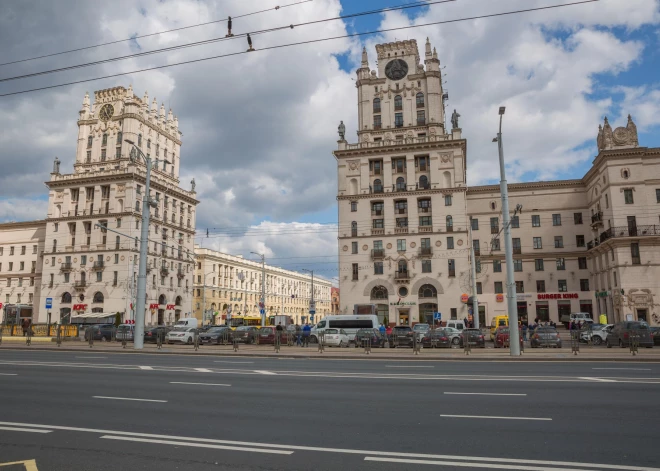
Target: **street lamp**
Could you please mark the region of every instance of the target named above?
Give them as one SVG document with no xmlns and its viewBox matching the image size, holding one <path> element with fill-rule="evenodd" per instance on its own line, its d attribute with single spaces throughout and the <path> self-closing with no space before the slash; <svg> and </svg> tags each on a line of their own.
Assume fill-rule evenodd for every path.
<svg viewBox="0 0 660 471">
<path fill-rule="evenodd" d="M 247 306 L 246 308 L 247 302 L 247 283 L 245 283 L 244 288 L 244 299 L 243 314 L 244 318 L 247 314 L 246 312 Z M 238 273 L 237 277 L 242 283 L 245 279 L 245 275 L 242 270 L 240 273 Z"/>
<path fill-rule="evenodd" d="M 306 269 L 302 269 L 302 271 L 311 273 L 311 294 L 310 298 L 309 309 L 310 319 L 313 325 L 314 319 L 315 310 L 314 291 L 314 271 L 312 270 Z"/>
<path fill-rule="evenodd" d="M 508 192 L 508 187 L 505 174 L 505 170 L 502 135 L 502 124 L 503 116 L 506 108 L 503 106 L 499 108 L 500 123 L 497 138 L 493 141 L 498 143 L 499 161 L 501 178 L 500 189 L 501 193 L 503 225 L 505 245 L 506 281 L 507 291 L 507 307 L 509 320 L 510 342 L 510 356 L 520 356 L 520 350 L 518 324 L 517 301 L 514 278 L 514 274 L 511 231 L 510 222 Z"/>
<path fill-rule="evenodd" d="M 134 148 L 130 154 L 130 160 L 134 163 L 139 155 L 144 161 L 146 166 L 146 174 L 145 191 L 142 204 L 142 220 L 137 291 L 135 321 L 134 344 L 134 349 L 143 349 L 144 342 L 145 307 L 146 305 L 146 276 L 149 226 L 150 216 L 150 207 L 157 207 L 158 201 L 150 197 L 150 184 L 152 165 L 152 161 L 150 157 L 145 155 L 135 144 L 132 140 L 128 139 L 123 140 Z M 154 164 L 158 165 L 159 162 L 157 158 Z"/>
<path fill-rule="evenodd" d="M 250 252 L 261 257 L 262 267 L 262 285 L 260 307 L 260 314 L 262 318 L 261 326 L 263 327 L 267 324 L 265 322 L 266 316 L 265 293 L 265 255 L 255 252 Z"/>
<path fill-rule="evenodd" d="M 208 276 L 216 272 L 212 271 L 204 275 L 204 283 L 202 287 L 203 292 L 202 311 L 202 325 L 204 325 L 204 322 L 206 318 L 206 304 L 205 300 L 206 296 L 206 280 Z"/>
</svg>

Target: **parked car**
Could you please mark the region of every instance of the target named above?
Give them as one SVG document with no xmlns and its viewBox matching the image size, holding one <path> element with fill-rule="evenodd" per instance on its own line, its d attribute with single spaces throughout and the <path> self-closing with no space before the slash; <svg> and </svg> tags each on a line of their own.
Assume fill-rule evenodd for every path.
<svg viewBox="0 0 660 471">
<path fill-rule="evenodd" d="M 274 345 L 275 343 L 276 335 L 277 331 L 275 326 L 268 326 L 262 327 L 257 329 L 258 343 L 261 344 L 270 344 Z M 281 342 L 282 337 L 281 335 L 280 340 Z"/>
<path fill-rule="evenodd" d="M 425 333 L 429 330 L 430 330 L 430 325 L 425 323 L 418 323 L 413 327 L 413 331 L 417 336 L 419 342 L 423 338 Z"/>
<path fill-rule="evenodd" d="M 427 348 L 451 348 L 451 339 L 447 332 L 441 328 L 436 329 L 429 329 L 424 335 L 421 340 L 422 347 Z"/>
<path fill-rule="evenodd" d="M 459 338 L 459 345 L 461 348 L 464 347 L 466 337 L 470 346 L 476 346 L 481 348 L 485 348 L 485 338 L 483 334 L 480 329 L 473 328 L 469 328 L 463 330 Z"/>
<path fill-rule="evenodd" d="M 537 326 L 532 332 L 530 339 L 530 348 L 545 347 L 561 348 L 562 342 L 556 329 L 556 328 L 548 326 Z"/>
<path fill-rule="evenodd" d="M 175 327 L 166 334 L 166 340 L 167 344 L 176 343 L 178 342 L 191 345 L 194 341 L 194 338 L 196 329 L 191 327 Z"/>
<path fill-rule="evenodd" d="M 233 333 L 234 338 L 239 342 L 247 344 L 255 343 L 258 333 L 259 328 L 252 326 L 241 326 L 236 328 L 236 329 Z"/>
<path fill-rule="evenodd" d="M 134 337 L 134 324 L 122 324 L 117 327 L 116 334 L 116 340 L 119 341 L 125 340 L 128 341 L 132 341 Z"/>
<path fill-rule="evenodd" d="M 89 341 L 90 336 L 92 336 L 93 340 L 108 341 L 112 340 L 112 339 L 115 334 L 116 330 L 113 324 L 100 324 L 88 326 L 84 334 L 85 341 Z"/>
<path fill-rule="evenodd" d="M 145 330 L 144 335 L 144 342 L 157 343 L 157 338 L 159 334 L 162 335 L 162 341 L 165 342 L 166 337 L 167 333 L 172 329 L 167 326 L 159 326 L 153 327 Z"/>
<path fill-rule="evenodd" d="M 457 329 L 450 327 L 445 327 L 444 329 L 446 333 L 449 337 L 452 345 L 459 345 L 460 341 L 460 338 L 462 330 Z"/>
<path fill-rule="evenodd" d="M 654 344 L 654 340 L 651 335 L 651 331 L 649 326 L 646 322 L 636 321 L 625 321 L 616 323 L 607 337 L 606 342 L 607 347 L 610 348 L 614 345 L 618 345 L 622 348 L 630 346 L 630 336 L 634 333 L 639 335 L 639 346 L 642 347 L 652 348 Z"/>
<path fill-rule="evenodd" d="M 498 327 L 495 332 L 494 347 L 497 348 L 501 348 L 508 344 L 510 335 L 509 327 Z M 523 346 L 522 333 L 520 333 L 519 338 L 520 343 L 521 347 Z"/>
<path fill-rule="evenodd" d="M 394 348 L 397 346 L 405 346 L 412 347 L 414 341 L 413 339 L 414 333 L 411 327 L 407 326 L 396 326 L 392 329 L 392 333 L 388 340 L 390 348 Z"/>
<path fill-rule="evenodd" d="M 355 346 L 357 348 L 365 347 L 364 346 L 366 339 L 371 338 L 371 347 L 378 348 L 384 348 L 388 341 L 387 337 L 378 330 L 380 329 L 359 329 L 354 338 Z"/>
<path fill-rule="evenodd" d="M 214 326 L 204 332 L 200 333 L 200 343 L 211 343 L 222 344 L 223 342 L 232 343 L 233 341 L 233 332 L 229 327 L 225 326 Z"/>
<path fill-rule="evenodd" d="M 652 327 L 650 328 L 651 332 L 651 335 L 653 339 L 654 345 L 660 345 L 660 327 Z"/>
<path fill-rule="evenodd" d="M 350 342 L 350 337 L 345 330 L 341 329 L 333 329 L 332 328 L 324 330 L 324 345 L 331 346 L 344 347 L 348 347 Z"/>
<path fill-rule="evenodd" d="M 614 324 L 587 324 L 580 332 L 580 342 L 588 343 L 590 341 L 595 345 L 600 345 L 605 342 Z"/>
</svg>

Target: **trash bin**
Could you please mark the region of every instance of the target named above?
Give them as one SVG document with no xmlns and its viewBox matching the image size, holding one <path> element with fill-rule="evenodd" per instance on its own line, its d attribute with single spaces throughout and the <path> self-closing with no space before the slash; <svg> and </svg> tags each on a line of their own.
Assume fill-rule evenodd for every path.
<svg viewBox="0 0 660 471">
<path fill-rule="evenodd" d="M 599 317 L 599 323 L 602 324 L 607 324 L 607 315 L 605 314 L 601 314 Z"/>
</svg>

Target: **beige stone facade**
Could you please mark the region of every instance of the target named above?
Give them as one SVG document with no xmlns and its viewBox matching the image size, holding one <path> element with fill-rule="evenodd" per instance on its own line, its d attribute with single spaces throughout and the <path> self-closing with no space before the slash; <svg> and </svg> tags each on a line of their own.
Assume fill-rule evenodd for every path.
<svg viewBox="0 0 660 471">
<path fill-rule="evenodd" d="M 469 246 L 474 243 L 481 323 L 489 323 L 493 316 L 506 313 L 504 249 L 499 185 L 466 187 L 466 144 L 454 115 L 451 132 L 446 130 L 442 97 L 446 97 L 439 79 L 439 61 L 427 42 L 425 68 L 420 65 L 415 41 L 404 41 L 377 46 L 379 70 L 370 71 L 366 50 L 357 73 L 359 127 L 357 144 L 349 144 L 341 135 L 335 155 L 338 166 L 339 242 L 341 313 L 350 313 L 356 304 L 375 304 L 381 318 L 394 325 L 427 321 L 430 314 L 441 311 L 443 320 L 468 316 L 467 295 L 471 294 Z M 609 322 L 632 318 L 658 324 L 660 312 L 655 302 L 660 292 L 660 149 L 639 148 L 636 126 L 630 117 L 626 125 L 613 130 L 606 119 L 598 135 L 598 153 L 589 172 L 578 180 L 509 184 L 510 208 L 522 205 L 522 211 L 513 219 L 514 267 L 519 313 L 523 318 L 560 321 L 562 313 L 586 311 L 597 317 L 603 313 Z"/>
<path fill-rule="evenodd" d="M 228 315 L 242 315 L 259 316 L 260 309 L 258 304 L 261 297 L 262 265 L 258 262 L 196 246 L 195 251 L 197 264 L 194 274 L 195 307 L 193 312 L 200 322 L 204 316 L 205 323 L 212 317 L 217 324 L 224 324 Z M 272 266 L 266 264 L 266 297 L 265 308 L 267 316 L 284 314 L 291 316 L 294 322 L 299 323 L 309 320 L 309 311 L 312 283 L 311 275 L 295 272 Z M 314 276 L 314 298 L 316 306 L 315 322 L 331 314 L 331 282 Z M 205 301 L 207 315 L 203 316 L 203 305 Z"/>
</svg>

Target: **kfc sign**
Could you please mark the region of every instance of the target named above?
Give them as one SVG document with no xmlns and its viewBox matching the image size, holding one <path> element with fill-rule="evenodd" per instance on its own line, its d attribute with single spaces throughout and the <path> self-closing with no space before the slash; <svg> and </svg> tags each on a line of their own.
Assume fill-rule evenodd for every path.
<svg viewBox="0 0 660 471">
<path fill-rule="evenodd" d="M 173 304 L 168 304 L 166 307 L 167 310 L 173 310 L 175 309 L 175 305 Z"/>
<path fill-rule="evenodd" d="M 539 300 L 562 299 L 579 299 L 579 295 L 576 293 L 562 293 L 558 294 L 538 294 L 538 298 Z"/>
<path fill-rule="evenodd" d="M 150 303 L 149 309 L 158 309 L 159 305 L 156 303 L 152 303 L 151 305 Z"/>
<path fill-rule="evenodd" d="M 85 311 L 87 308 L 87 304 L 74 304 L 73 307 L 73 311 Z"/>
</svg>

